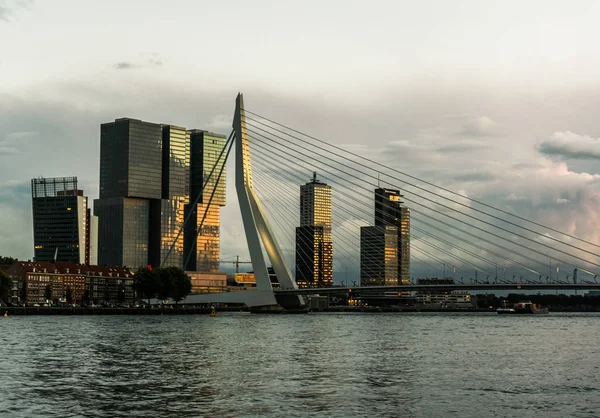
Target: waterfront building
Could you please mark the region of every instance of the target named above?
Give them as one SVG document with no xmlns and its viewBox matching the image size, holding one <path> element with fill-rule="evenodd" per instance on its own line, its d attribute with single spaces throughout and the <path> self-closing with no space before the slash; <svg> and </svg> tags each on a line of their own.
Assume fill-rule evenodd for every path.
<svg viewBox="0 0 600 418">
<path fill-rule="evenodd" d="M 223 174 L 212 204 L 208 207 L 208 202 L 219 168 L 212 178 L 213 184 L 206 185 L 199 204 L 192 209 L 193 203 L 225 144 L 225 136 L 202 131 L 188 131 L 183 127 L 153 123 L 127 118 L 123 118 L 101 125 L 100 198 L 95 201 L 94 209 L 99 218 L 99 264 L 127 266 L 133 268 L 149 265 L 156 268 L 162 264 L 197 271 L 214 272 L 218 271 L 220 218 L 218 209 L 225 204 L 225 174 Z M 193 215 L 181 234 L 186 216 L 193 210 Z M 207 215 L 201 231 L 197 233 L 205 211 Z"/>
<path fill-rule="evenodd" d="M 331 206 L 331 186 L 318 180 L 315 171 L 312 181 L 300 187 L 300 226 L 296 228 L 296 282 L 299 287 L 331 287 L 333 283 L 333 246 L 331 234 L 331 221 L 332 217 Z"/>
<path fill-rule="evenodd" d="M 397 244 L 398 246 L 398 267 L 397 284 L 401 285 L 410 283 L 410 209 L 402 205 L 402 196 L 399 190 L 381 188 L 377 188 L 375 191 L 374 207 L 375 211 L 375 226 L 392 226 L 397 228 L 398 236 Z"/>
<path fill-rule="evenodd" d="M 72 303 L 79 305 L 85 302 L 97 304 L 101 302 L 133 304 L 134 296 L 132 285 L 133 281 L 133 274 L 130 270 L 116 266 L 94 266 L 65 262 L 43 262 L 15 261 L 6 271 L 16 284 L 18 289 L 16 298 L 12 299 L 13 303 L 22 302 L 28 305 L 42 304 L 46 302 L 46 290 L 49 286 L 51 293 L 51 300 L 66 302 L 68 292 L 71 293 Z"/>
<path fill-rule="evenodd" d="M 362 286 L 393 286 L 398 284 L 398 265 L 399 261 L 398 242 L 399 235 L 397 227 L 393 226 L 377 225 L 379 226 L 366 226 L 360 228 L 360 282 Z"/>
<path fill-rule="evenodd" d="M 227 290 L 227 273 L 204 273 L 192 271 L 187 271 L 186 273 L 190 278 L 192 287 L 191 288 L 191 293 L 223 292 Z"/>
<path fill-rule="evenodd" d="M 454 291 L 429 290 L 431 291 L 420 291 L 415 294 L 417 304 L 430 305 L 441 307 L 461 308 L 472 307 L 471 295 L 466 291 L 452 290 Z M 454 284 L 454 280 L 451 276 L 444 278 L 421 278 L 417 279 L 417 285 L 428 285 L 432 286 L 437 285 L 449 285 Z"/>
<path fill-rule="evenodd" d="M 53 261 L 53 260 L 88 264 L 97 262 L 97 217 L 91 215 L 88 205 L 88 199 L 78 187 L 77 177 L 61 177 L 57 178 L 35 178 L 31 180 L 33 219 L 34 245 L 34 261 Z"/>
</svg>

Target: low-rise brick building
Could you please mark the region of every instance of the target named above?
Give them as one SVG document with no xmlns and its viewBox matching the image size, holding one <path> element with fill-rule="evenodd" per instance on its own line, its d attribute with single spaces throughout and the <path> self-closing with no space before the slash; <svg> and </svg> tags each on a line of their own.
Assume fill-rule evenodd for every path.
<svg viewBox="0 0 600 418">
<path fill-rule="evenodd" d="M 64 262 L 42 262 L 16 261 L 4 271 L 13 279 L 13 293 L 11 303 L 25 303 L 29 305 L 46 303 L 47 287 L 51 288 L 51 300 L 66 302 L 68 290 L 70 289 L 71 297 L 71 302 L 78 305 L 86 303 L 99 303 L 103 302 L 131 304 L 134 300 L 133 283 L 133 272 L 124 267 L 102 266 L 93 266 Z"/>
</svg>

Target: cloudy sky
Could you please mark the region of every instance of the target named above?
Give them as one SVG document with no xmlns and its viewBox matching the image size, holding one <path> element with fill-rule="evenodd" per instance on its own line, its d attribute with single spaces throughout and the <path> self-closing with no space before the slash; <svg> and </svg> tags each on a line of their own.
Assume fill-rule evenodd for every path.
<svg viewBox="0 0 600 418">
<path fill-rule="evenodd" d="M 599 2 L 582 0 L 572 2 L 548 0 L 510 1 L 312 1 L 294 2 L 282 0 L 233 1 L 83 0 L 0 0 L 0 254 L 27 259 L 33 255 L 31 217 L 30 178 L 76 175 L 91 198 L 98 196 L 100 123 L 125 116 L 229 133 L 236 92 L 244 91 L 247 108 L 327 140 L 365 152 L 410 173 L 600 244 L 600 125 L 597 114 L 600 104 L 600 81 L 596 73 L 600 62 Z M 244 254 L 238 211 L 233 194 L 223 213 L 223 255 Z"/>
</svg>

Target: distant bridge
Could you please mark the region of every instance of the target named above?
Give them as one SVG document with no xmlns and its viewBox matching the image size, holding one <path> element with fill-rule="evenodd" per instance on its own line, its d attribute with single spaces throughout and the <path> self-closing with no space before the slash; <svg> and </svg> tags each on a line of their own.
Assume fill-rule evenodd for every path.
<svg viewBox="0 0 600 418">
<path fill-rule="evenodd" d="M 464 284 L 459 283 L 455 284 L 431 285 L 373 286 L 349 287 L 312 288 L 300 289 L 282 289 L 274 290 L 275 295 L 305 295 L 320 294 L 324 295 L 335 294 L 344 294 L 348 293 L 357 294 L 367 293 L 400 292 L 414 291 L 423 292 L 447 292 L 457 290 L 461 290 L 465 291 L 472 290 L 531 290 L 536 291 L 559 290 L 596 290 L 600 291 L 600 284 L 584 283 L 573 284 L 565 283 L 530 283 L 526 284 L 506 283 L 484 284 L 480 283 Z"/>
</svg>

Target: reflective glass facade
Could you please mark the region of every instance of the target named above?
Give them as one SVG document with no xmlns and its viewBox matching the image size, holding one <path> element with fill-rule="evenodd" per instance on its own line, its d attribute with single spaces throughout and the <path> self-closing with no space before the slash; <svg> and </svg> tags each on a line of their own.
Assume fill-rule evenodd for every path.
<svg viewBox="0 0 600 418">
<path fill-rule="evenodd" d="M 225 204 L 225 171 L 218 183 L 216 192 L 200 233 L 197 233 L 222 162 L 217 167 L 210 181 L 202 193 L 202 187 L 227 140 L 223 135 L 197 130 L 189 131 L 182 127 L 150 123 L 128 118 L 123 118 L 101 125 L 100 199 L 95 202 L 95 214 L 99 216 L 98 226 L 99 242 L 99 263 L 132 267 L 151 265 L 158 268 L 161 264 L 209 272 L 218 271 L 219 259 L 219 233 L 220 223 L 219 208 Z M 179 234 L 188 211 L 193 213 L 186 228 Z M 192 211 L 191 202 L 200 194 L 200 205 Z M 183 266 L 189 253 L 189 265 Z"/>
<path fill-rule="evenodd" d="M 87 197 L 83 196 L 83 191 L 77 189 L 77 177 L 62 177 L 60 178 L 40 178 L 32 179 L 32 197 L 34 244 L 34 257 L 36 261 L 50 261 L 54 260 L 78 263 L 84 263 L 89 260 L 89 251 L 91 239 L 88 229 L 89 212 L 87 206 Z"/>
<path fill-rule="evenodd" d="M 379 188 L 375 190 L 375 226 L 393 226 L 397 228 L 398 232 L 398 248 L 399 256 L 397 284 L 408 284 L 410 281 L 410 210 L 402 205 L 400 190 Z"/>
<path fill-rule="evenodd" d="M 110 123 L 102 124 L 101 129 L 100 193 L 100 198 L 119 197 L 133 197 L 151 199 L 160 199 L 162 195 L 162 129 L 161 125 L 128 118 L 122 118 Z"/>
<path fill-rule="evenodd" d="M 185 230 L 185 269 L 189 271 L 196 271 L 206 273 L 213 273 L 219 271 L 220 243 L 220 207 L 226 205 L 226 169 L 224 165 L 224 155 L 219 159 L 227 141 L 225 136 L 200 130 L 190 130 L 191 153 L 190 186 L 190 203 L 186 208 L 186 214 L 191 211 L 191 216 Z M 216 187 L 212 201 L 209 207 L 210 196 Z M 193 208 L 192 203 L 198 198 L 199 203 Z M 219 173 L 222 167 L 223 171 L 219 179 Z"/>
<path fill-rule="evenodd" d="M 296 282 L 301 287 L 329 287 L 333 285 L 333 247 L 331 233 L 331 221 L 332 217 L 331 206 L 331 187 L 316 179 L 316 172 L 312 181 L 300 187 L 300 227 L 296 229 Z"/>
<path fill-rule="evenodd" d="M 98 238 L 99 242 L 98 257 L 98 264 L 103 265 L 124 266 L 135 268 L 148 265 L 150 201 L 146 199 L 126 198 L 95 199 L 94 206 L 95 213 L 98 217 Z"/>
<path fill-rule="evenodd" d="M 159 246 L 151 252 L 156 255 L 156 259 L 151 261 L 152 265 L 178 266 L 183 269 L 184 257 L 184 233 L 178 234 L 183 225 L 185 218 L 185 207 L 189 203 L 190 181 L 190 138 L 189 133 L 185 128 L 172 125 L 163 126 L 163 146 L 162 199 L 160 203 L 160 215 L 155 227 L 160 229 L 160 234 L 157 234 L 156 243 L 150 243 Z"/>
<path fill-rule="evenodd" d="M 362 286 L 375 286 L 398 285 L 398 265 L 399 261 L 398 238 L 399 236 L 397 227 L 391 226 L 367 226 L 361 228 L 361 232 L 360 241 L 361 245 L 360 258 L 360 277 Z"/>
</svg>

